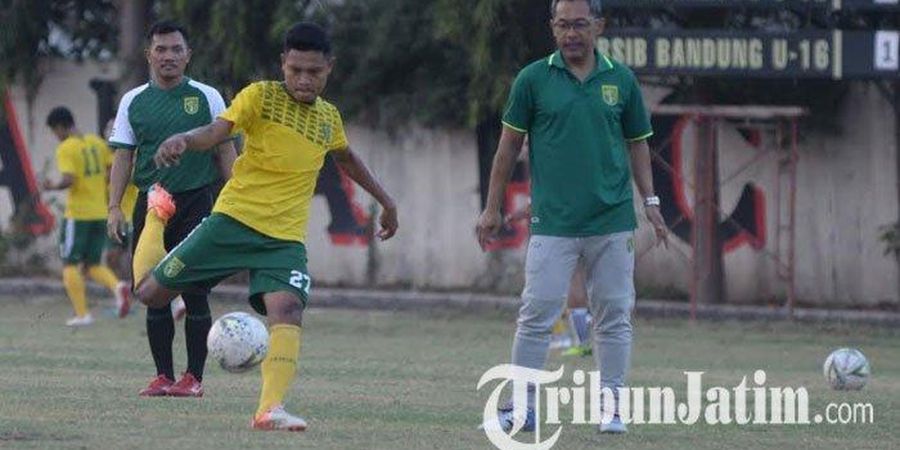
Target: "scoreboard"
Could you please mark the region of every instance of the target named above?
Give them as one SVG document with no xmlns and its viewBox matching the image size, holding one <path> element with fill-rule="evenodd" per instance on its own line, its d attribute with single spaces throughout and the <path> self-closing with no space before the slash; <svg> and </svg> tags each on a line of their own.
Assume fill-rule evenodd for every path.
<svg viewBox="0 0 900 450">
<path fill-rule="evenodd" d="M 685 8 L 730 7 L 773 8 L 784 7 L 807 7 L 821 9 L 829 9 L 833 11 L 845 10 L 868 11 L 889 11 L 893 10 L 900 11 L 900 0 L 604 0 L 603 5 L 614 8 L 657 8 L 662 7 Z"/>
<path fill-rule="evenodd" d="M 777 33 L 718 30 L 608 30 L 598 41 L 598 50 L 628 65 L 638 74 L 668 75 L 732 76 L 770 78 L 828 78 L 833 79 L 900 78 L 900 31 L 865 31 L 811 30 Z M 677 0 L 666 0 L 675 3 L 682 3 Z"/>
</svg>

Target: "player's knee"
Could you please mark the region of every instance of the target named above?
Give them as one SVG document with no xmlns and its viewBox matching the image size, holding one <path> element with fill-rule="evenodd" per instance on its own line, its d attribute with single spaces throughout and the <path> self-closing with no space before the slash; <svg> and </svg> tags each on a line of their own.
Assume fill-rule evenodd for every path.
<svg viewBox="0 0 900 450">
<path fill-rule="evenodd" d="M 284 324 L 301 325 L 303 308 L 300 299 L 293 295 L 279 292 L 267 294 L 264 298 L 266 307 L 268 320 L 270 324 Z"/>
<path fill-rule="evenodd" d="M 141 303 L 151 308 L 161 308 L 167 306 L 170 300 L 162 286 L 151 276 L 141 282 L 135 290 L 135 295 Z"/>
</svg>

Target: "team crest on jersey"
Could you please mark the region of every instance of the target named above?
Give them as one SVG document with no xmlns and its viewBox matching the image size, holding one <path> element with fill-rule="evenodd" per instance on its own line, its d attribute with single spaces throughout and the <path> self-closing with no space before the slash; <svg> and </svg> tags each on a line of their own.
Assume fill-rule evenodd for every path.
<svg viewBox="0 0 900 450">
<path fill-rule="evenodd" d="M 322 123 L 320 127 L 320 133 L 323 141 L 327 143 L 332 140 L 332 125 L 329 123 Z"/>
<path fill-rule="evenodd" d="M 164 275 L 169 278 L 172 278 L 178 275 L 185 268 L 185 264 L 181 260 L 176 257 L 172 257 L 166 264 L 163 270 Z"/>
<path fill-rule="evenodd" d="M 602 85 L 601 89 L 602 97 L 605 103 L 610 106 L 616 106 L 619 102 L 619 91 L 618 86 L 614 85 Z"/>
<path fill-rule="evenodd" d="M 191 115 L 196 114 L 199 110 L 199 97 L 193 96 L 189 97 L 183 97 L 183 104 L 184 110 L 187 114 Z"/>
</svg>

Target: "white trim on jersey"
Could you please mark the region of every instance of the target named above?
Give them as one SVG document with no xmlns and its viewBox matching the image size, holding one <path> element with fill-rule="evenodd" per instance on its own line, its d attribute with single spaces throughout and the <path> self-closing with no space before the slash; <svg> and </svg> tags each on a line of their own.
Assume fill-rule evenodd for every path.
<svg viewBox="0 0 900 450">
<path fill-rule="evenodd" d="M 220 93 L 215 88 L 192 79 L 188 81 L 189 85 L 198 89 L 204 94 L 209 105 L 211 115 L 210 120 L 212 122 L 221 114 L 225 111 L 225 103 Z"/>
<path fill-rule="evenodd" d="M 146 83 L 127 92 L 120 101 L 117 112 L 112 131 L 108 139 L 110 146 L 132 148 L 137 145 L 137 140 L 130 122 L 129 112 L 130 106 L 135 97 L 149 87 L 149 83 Z"/>
</svg>

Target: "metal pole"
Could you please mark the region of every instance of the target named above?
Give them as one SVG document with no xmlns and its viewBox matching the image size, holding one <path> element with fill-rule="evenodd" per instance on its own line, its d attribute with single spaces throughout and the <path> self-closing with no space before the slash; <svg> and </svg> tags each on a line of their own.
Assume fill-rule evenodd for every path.
<svg viewBox="0 0 900 450">
<path fill-rule="evenodd" d="M 695 297 L 697 303 L 723 303 L 721 246 L 718 231 L 717 134 L 716 135 L 717 119 L 707 116 L 698 121 L 698 149 L 695 159 L 695 218 L 693 230 L 694 254 L 694 270 L 696 282 Z"/>
<path fill-rule="evenodd" d="M 796 211 L 797 169 L 799 157 L 798 146 L 798 133 L 797 118 L 791 118 L 791 140 L 790 175 L 789 223 L 788 274 L 788 293 L 789 315 L 793 319 L 796 300 L 795 285 L 795 267 Z"/>
</svg>

